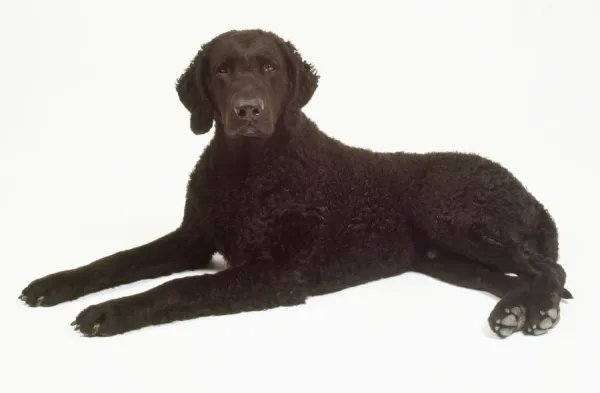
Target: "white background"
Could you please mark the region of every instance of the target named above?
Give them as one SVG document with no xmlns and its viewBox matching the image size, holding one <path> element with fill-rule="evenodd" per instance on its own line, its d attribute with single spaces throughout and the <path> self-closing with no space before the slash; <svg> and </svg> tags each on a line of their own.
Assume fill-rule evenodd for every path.
<svg viewBox="0 0 600 393">
<path fill-rule="evenodd" d="M 491 1 L 475 0 L 329 2 L 321 1 L 120 1 L 3 0 L 0 11 L 0 301 L 2 374 L 0 392 L 153 392 L 157 391 L 216 392 L 439 392 L 597 392 L 598 323 L 598 147 L 600 95 L 600 5 L 598 1 L 516 0 Z M 188 129 L 188 115 L 173 90 L 175 81 L 203 42 L 230 28 L 267 28 L 294 42 L 306 59 L 316 64 L 322 82 L 306 111 L 326 133 L 352 145 L 381 150 L 453 150 L 477 152 L 507 165 L 550 210 L 560 229 L 561 256 L 575 300 L 562 303 L 562 321 L 552 333 L 541 337 L 514 336 L 506 340 L 492 338 L 486 318 L 497 301 L 493 296 L 448 285 L 417 274 L 409 274 L 310 300 L 306 306 L 173 323 L 107 339 L 86 339 L 73 332 L 69 324 L 85 306 L 150 288 L 173 277 L 139 283 L 107 291 L 52 308 L 29 309 L 16 298 L 29 281 L 52 272 L 82 265 L 115 251 L 145 243 L 173 229 L 181 218 L 187 175 L 212 134 L 196 137 Z"/>
</svg>

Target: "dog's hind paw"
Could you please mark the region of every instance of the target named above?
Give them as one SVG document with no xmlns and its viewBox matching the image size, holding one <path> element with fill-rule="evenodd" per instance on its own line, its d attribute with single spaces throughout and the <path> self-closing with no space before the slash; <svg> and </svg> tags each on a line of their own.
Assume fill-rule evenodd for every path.
<svg viewBox="0 0 600 393">
<path fill-rule="evenodd" d="M 505 338 L 522 329 L 525 323 L 526 312 L 523 306 L 518 305 L 518 306 L 503 308 L 496 308 L 491 314 L 489 318 L 490 327 L 500 338 Z"/>
<path fill-rule="evenodd" d="M 532 335 L 536 336 L 543 335 L 556 326 L 560 319 L 560 313 L 559 304 L 561 296 L 555 293 L 516 292 L 499 301 L 499 302 L 491 313 L 488 321 L 493 331 L 501 338 L 505 338 L 511 335 L 515 332 L 520 331 L 527 335 Z"/>
<path fill-rule="evenodd" d="M 536 336 L 545 334 L 556 326 L 560 320 L 560 310 L 559 305 L 560 297 L 555 294 L 548 295 L 538 295 L 533 298 L 531 302 L 531 306 L 528 309 L 527 322 L 523 333 Z"/>
<path fill-rule="evenodd" d="M 540 315 L 545 318 L 541 319 L 538 323 L 533 323 L 528 326 L 525 331 L 526 334 L 541 335 L 546 333 L 558 323 L 559 318 L 559 314 L 558 309 L 552 308 L 547 311 L 540 310 Z"/>
</svg>

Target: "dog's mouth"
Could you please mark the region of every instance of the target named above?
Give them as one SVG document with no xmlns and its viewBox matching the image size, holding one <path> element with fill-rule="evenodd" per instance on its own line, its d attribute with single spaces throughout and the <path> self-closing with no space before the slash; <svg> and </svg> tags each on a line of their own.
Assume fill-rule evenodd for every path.
<svg viewBox="0 0 600 393">
<path fill-rule="evenodd" d="M 239 127 L 232 132 L 231 135 L 236 138 L 263 138 L 267 137 L 270 133 L 266 131 L 266 127 L 261 127 L 253 123 L 248 123 Z"/>
<path fill-rule="evenodd" d="M 246 137 L 257 137 L 261 135 L 262 133 L 257 127 L 251 124 L 243 126 L 236 132 L 241 136 Z"/>
</svg>

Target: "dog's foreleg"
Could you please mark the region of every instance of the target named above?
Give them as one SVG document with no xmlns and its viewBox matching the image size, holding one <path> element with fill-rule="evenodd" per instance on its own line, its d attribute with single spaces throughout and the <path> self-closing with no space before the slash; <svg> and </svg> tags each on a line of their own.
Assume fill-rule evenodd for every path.
<svg viewBox="0 0 600 393">
<path fill-rule="evenodd" d="M 81 312 L 73 323 L 85 336 L 112 336 L 148 326 L 202 317 L 263 310 L 284 306 L 298 305 L 305 302 L 304 278 L 301 270 L 261 263 L 251 263 L 228 269 L 220 272 L 171 280 L 148 291 L 131 296 L 113 300 L 89 307 Z"/>
<path fill-rule="evenodd" d="M 97 291 L 140 280 L 154 278 L 178 272 L 202 268 L 208 265 L 215 250 L 212 246 L 195 237 L 190 237 L 178 230 L 170 233 L 145 245 L 115 253 L 78 268 L 54 273 L 31 282 L 22 292 L 20 298 L 31 306 L 51 306 L 78 298 Z"/>
</svg>

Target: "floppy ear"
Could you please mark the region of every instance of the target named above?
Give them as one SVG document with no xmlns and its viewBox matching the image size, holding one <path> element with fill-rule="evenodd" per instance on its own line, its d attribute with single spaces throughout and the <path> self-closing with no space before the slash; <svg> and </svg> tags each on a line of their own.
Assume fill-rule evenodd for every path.
<svg viewBox="0 0 600 393">
<path fill-rule="evenodd" d="M 292 99 L 291 104 L 295 106 L 299 109 L 303 108 L 311 99 L 318 86 L 319 77 L 313 65 L 303 60 L 300 54 L 294 45 L 290 42 L 286 40 L 285 44 L 293 71 L 292 78 L 294 86 L 292 86 L 294 95 Z"/>
<path fill-rule="evenodd" d="M 203 78 L 204 51 L 200 50 L 188 67 L 178 79 L 176 83 L 176 88 L 180 101 L 190 113 L 190 127 L 193 133 L 197 135 L 206 133 L 211 129 L 214 118 L 214 113 L 211 104 L 206 95 Z"/>
</svg>

